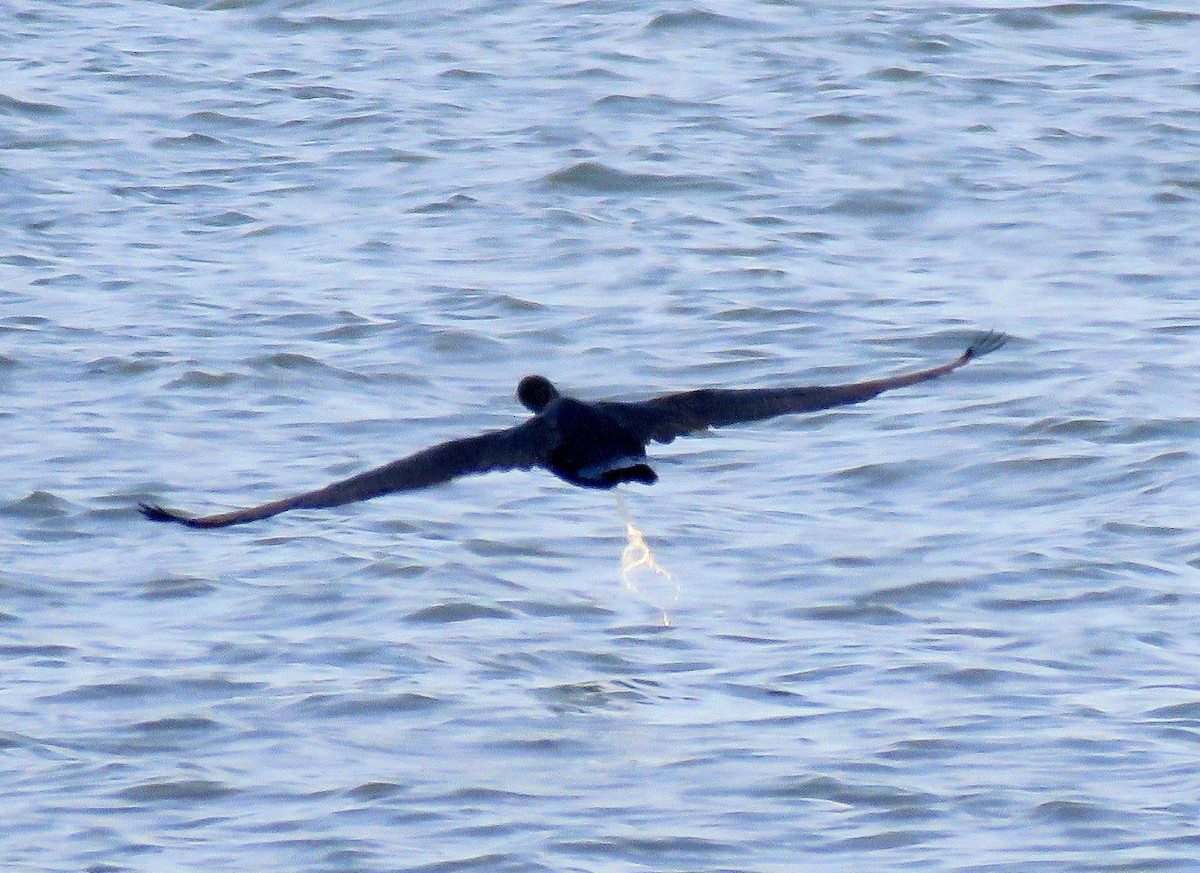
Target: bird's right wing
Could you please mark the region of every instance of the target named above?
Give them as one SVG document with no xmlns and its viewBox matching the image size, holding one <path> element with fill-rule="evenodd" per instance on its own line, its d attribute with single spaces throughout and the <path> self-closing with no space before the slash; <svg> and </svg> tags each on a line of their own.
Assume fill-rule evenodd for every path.
<svg viewBox="0 0 1200 873">
<path fill-rule="evenodd" d="M 422 489 L 461 476 L 499 470 L 528 469 L 538 464 L 545 456 L 548 427 L 541 418 L 533 418 L 519 426 L 442 443 L 401 459 L 313 491 L 252 507 L 213 515 L 194 517 L 150 504 L 139 504 L 140 512 L 151 520 L 177 523 L 196 528 L 224 527 L 263 519 L 297 508 L 325 508 L 369 499 L 394 492 Z"/>
<path fill-rule="evenodd" d="M 981 335 L 954 361 L 937 367 L 887 378 L 832 386 L 813 386 L 773 389 L 703 389 L 667 395 L 642 402 L 608 402 L 600 404 L 604 411 L 645 442 L 652 440 L 666 443 L 679 436 L 708 428 L 769 418 L 779 415 L 814 411 L 868 400 L 887 390 L 913 385 L 941 376 L 1001 347 L 1009 338 L 1001 333 L 989 332 Z"/>
</svg>

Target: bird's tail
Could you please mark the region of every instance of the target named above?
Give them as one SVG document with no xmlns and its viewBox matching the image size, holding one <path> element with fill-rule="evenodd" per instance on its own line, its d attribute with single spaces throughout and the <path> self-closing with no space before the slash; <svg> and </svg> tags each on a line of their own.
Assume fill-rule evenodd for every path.
<svg viewBox="0 0 1200 873">
<path fill-rule="evenodd" d="M 647 485 L 655 483 L 658 477 L 654 470 L 648 464 L 641 463 L 609 471 L 602 474 L 601 480 L 614 486 L 626 482 L 635 482 Z"/>
</svg>

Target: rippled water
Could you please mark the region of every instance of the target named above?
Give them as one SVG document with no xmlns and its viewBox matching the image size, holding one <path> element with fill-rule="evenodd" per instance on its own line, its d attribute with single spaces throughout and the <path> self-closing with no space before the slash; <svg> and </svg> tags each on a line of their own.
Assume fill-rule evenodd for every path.
<svg viewBox="0 0 1200 873">
<path fill-rule="evenodd" d="M 0 412 L 3 696 L 0 700 L 0 861 L 13 870 L 635 871 L 1186 870 L 1200 869 L 1200 607 L 1196 521 L 1200 261 L 1200 13 L 1183 2 L 640 5 L 622 2 L 401 4 L 239 0 L 63 3 L 0 3 Z M 542 371 L 581 397 L 647 396 L 672 389 L 843 381 L 948 361 L 977 327 L 1013 333 L 1008 348 L 948 378 L 851 408 L 730 429 L 656 449 L 659 485 L 626 493 L 629 513 L 679 587 L 643 571 L 641 597 L 621 585 L 624 521 L 612 496 L 573 489 L 544 474 L 508 474 L 214 533 L 150 526 L 131 509 L 139 499 L 213 511 L 313 487 L 444 439 L 520 420 L 511 392 L 521 374 Z"/>
</svg>

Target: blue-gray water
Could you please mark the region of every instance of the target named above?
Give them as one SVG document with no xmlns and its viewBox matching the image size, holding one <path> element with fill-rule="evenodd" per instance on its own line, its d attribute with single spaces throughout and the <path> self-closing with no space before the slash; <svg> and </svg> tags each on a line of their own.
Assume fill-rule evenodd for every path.
<svg viewBox="0 0 1200 873">
<path fill-rule="evenodd" d="M 1197 532 L 1200 279 L 1200 9 L 1181 0 L 1056 3 L 784 3 L 480 2 L 16 2 L 0 2 L 0 654 L 0 866 L 21 871 L 1065 871 L 1200 870 L 1200 536 Z M 739 427 L 657 448 L 658 485 L 627 489 L 628 510 L 680 587 L 647 592 L 670 617 L 620 585 L 623 521 L 611 496 L 571 488 L 543 473 L 514 473 L 211 533 L 151 525 L 131 510 L 140 499 L 214 512 L 313 487 L 441 440 L 519 421 L 512 387 L 525 372 L 544 372 L 581 397 L 638 396 L 709 385 L 760 386 L 859 379 L 949 361 L 977 327 L 1013 333 L 1009 347 L 947 378 L 842 410 Z"/>
</svg>

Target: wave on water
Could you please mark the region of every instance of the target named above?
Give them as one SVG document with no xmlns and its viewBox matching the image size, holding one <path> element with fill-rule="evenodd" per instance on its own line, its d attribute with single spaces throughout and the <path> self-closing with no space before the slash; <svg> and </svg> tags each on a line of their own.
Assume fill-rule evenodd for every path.
<svg viewBox="0 0 1200 873">
<path fill-rule="evenodd" d="M 726 191 L 737 187 L 728 181 L 712 177 L 684 174 L 665 174 L 625 171 L 594 161 L 582 161 L 545 175 L 545 181 L 548 186 L 574 192 L 597 194 L 637 193 L 650 194 L 689 190 L 708 191 Z"/>
</svg>

